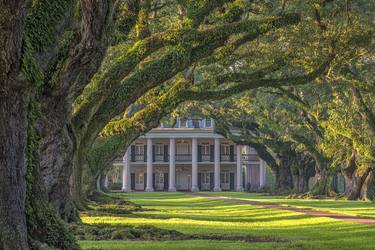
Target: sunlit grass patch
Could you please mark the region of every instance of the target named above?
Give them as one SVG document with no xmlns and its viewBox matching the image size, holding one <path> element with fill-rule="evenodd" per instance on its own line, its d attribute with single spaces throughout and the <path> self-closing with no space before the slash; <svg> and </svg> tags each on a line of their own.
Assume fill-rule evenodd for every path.
<svg viewBox="0 0 375 250">
<path fill-rule="evenodd" d="M 208 194 L 221 196 L 229 198 L 237 198 L 245 200 L 263 202 L 295 207 L 301 208 L 318 210 L 327 212 L 331 212 L 345 215 L 362 217 L 367 218 L 375 218 L 375 202 L 357 201 L 326 199 L 318 200 L 320 199 L 289 199 L 284 196 L 271 196 L 266 194 L 256 193 L 225 192 L 205 192 Z"/>
<path fill-rule="evenodd" d="M 215 240 L 203 241 L 193 240 L 170 242 L 155 242 L 154 249 L 208 249 L 211 245 L 217 249 L 324 249 L 374 249 L 375 243 L 375 228 L 360 224 L 347 222 L 325 217 L 316 217 L 296 212 L 266 208 L 259 206 L 248 205 L 208 199 L 200 197 L 194 197 L 184 193 L 169 193 L 165 192 L 145 193 L 115 194 L 120 198 L 125 198 L 143 206 L 144 210 L 135 212 L 130 216 L 115 215 L 109 216 L 82 216 L 83 222 L 91 224 L 103 224 L 121 226 L 127 225 L 132 226 L 142 226 L 147 225 L 162 229 L 175 230 L 186 235 L 213 235 L 255 237 L 267 237 L 285 240 L 285 242 L 254 243 L 219 241 Z M 140 243 L 126 242 L 100 243 L 101 244 L 113 244 L 114 248 L 105 246 L 97 249 L 116 249 L 117 246 L 122 245 L 123 249 L 148 249 L 149 243 L 144 242 L 144 248 L 138 248 Z M 222 195 L 236 195 L 237 193 L 218 193 Z M 239 194 L 246 198 L 247 193 Z M 204 248 L 199 248 L 199 244 L 203 244 Z M 266 199 L 265 196 L 258 196 L 262 199 Z M 275 199 L 273 196 L 267 199 Z"/>
</svg>

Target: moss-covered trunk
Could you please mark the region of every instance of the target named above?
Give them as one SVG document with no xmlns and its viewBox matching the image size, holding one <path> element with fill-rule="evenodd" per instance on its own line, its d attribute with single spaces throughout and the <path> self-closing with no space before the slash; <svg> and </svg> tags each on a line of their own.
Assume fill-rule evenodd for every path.
<svg viewBox="0 0 375 250">
<path fill-rule="evenodd" d="M 67 229 L 65 224 L 58 214 L 49 203 L 40 169 L 41 169 L 40 144 L 42 138 L 40 132 L 37 121 L 41 116 L 38 106 L 34 101 L 30 105 L 28 121 L 29 121 L 28 130 L 27 153 L 27 173 L 26 178 L 27 182 L 26 211 L 27 224 L 30 246 L 34 249 L 46 248 L 47 246 L 59 249 L 79 249 L 72 234 Z"/>
<path fill-rule="evenodd" d="M 315 162 L 313 158 L 308 154 L 304 153 L 296 153 L 294 164 L 292 169 L 293 175 L 294 186 L 294 190 L 299 193 L 305 193 L 309 191 L 309 181 L 311 177 L 315 176 Z"/>
<path fill-rule="evenodd" d="M 69 117 L 70 108 L 63 97 L 59 98 L 53 97 L 44 97 L 43 100 L 42 112 L 43 116 L 39 119 L 38 124 L 40 128 L 42 136 L 40 146 L 41 157 L 40 161 L 44 184 L 46 189 L 49 201 L 63 219 L 69 222 L 79 220 L 73 204 L 70 191 L 70 179 L 72 174 L 73 156 L 75 149 L 75 136 L 70 124 Z"/>
<path fill-rule="evenodd" d="M 365 200 L 374 200 L 375 198 L 375 180 L 374 169 L 371 169 L 363 185 L 361 190 L 360 199 Z"/>
<path fill-rule="evenodd" d="M 279 166 L 276 170 L 275 172 L 276 182 L 276 189 L 283 192 L 287 192 L 293 189 L 293 178 L 291 170 L 292 159 L 287 155 L 284 155 L 279 157 Z"/>
<path fill-rule="evenodd" d="M 309 192 L 310 194 L 314 195 L 331 196 L 335 196 L 336 194 L 336 190 L 334 186 L 334 180 L 333 182 L 334 175 L 333 171 L 331 171 L 327 169 L 322 169 L 316 168 L 316 173 L 315 178 L 316 176 L 316 181 L 314 185 Z"/>
<path fill-rule="evenodd" d="M 0 136 L 1 140 L 0 147 L 0 249 L 16 249 L 28 249 L 25 210 L 26 184 L 25 180 L 26 168 L 26 160 L 25 153 L 27 137 L 27 107 L 28 97 L 23 92 L 13 92 L 12 94 L 2 93 L 0 89 Z"/>
<path fill-rule="evenodd" d="M 372 169 L 368 167 L 364 168 L 356 168 L 350 175 L 348 172 L 344 171 L 343 172 L 345 180 L 345 184 L 346 188 L 344 195 L 346 198 L 350 200 L 367 199 L 368 191 L 371 184 L 372 174 Z"/>
</svg>

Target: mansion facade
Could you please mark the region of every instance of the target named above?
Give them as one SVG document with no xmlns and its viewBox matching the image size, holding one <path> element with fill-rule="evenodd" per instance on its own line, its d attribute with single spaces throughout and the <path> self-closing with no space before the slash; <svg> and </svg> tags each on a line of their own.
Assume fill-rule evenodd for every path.
<svg viewBox="0 0 375 250">
<path fill-rule="evenodd" d="M 242 191 L 246 189 L 256 190 L 261 188 L 265 185 L 266 167 L 265 162 L 259 158 L 255 150 L 245 145 L 238 145 L 214 132 L 214 119 L 178 119 L 176 124 L 172 127 L 163 124 L 135 140 L 127 150 L 124 156 L 113 163 L 114 167 L 121 169 L 122 183 L 122 191 L 126 192 L 135 191 L 190 191 L 194 192 L 201 191 Z"/>
</svg>

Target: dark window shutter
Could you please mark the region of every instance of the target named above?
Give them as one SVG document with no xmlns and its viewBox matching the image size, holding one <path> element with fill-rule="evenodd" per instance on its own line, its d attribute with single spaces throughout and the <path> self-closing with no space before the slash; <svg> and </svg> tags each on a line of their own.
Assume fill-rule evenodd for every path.
<svg viewBox="0 0 375 250">
<path fill-rule="evenodd" d="M 131 162 L 135 162 L 135 145 L 132 145 L 131 148 Z"/>
<path fill-rule="evenodd" d="M 144 145 L 144 162 L 148 161 L 147 160 L 147 145 Z"/>
<path fill-rule="evenodd" d="M 134 190 L 135 190 L 135 173 L 131 173 L 131 189 Z"/>
<path fill-rule="evenodd" d="M 214 162 L 214 145 L 210 145 L 210 161 L 213 162 Z"/>
<path fill-rule="evenodd" d="M 214 173 L 210 173 L 210 190 L 213 190 L 214 188 Z"/>
<path fill-rule="evenodd" d="M 144 176 L 144 189 L 146 189 L 147 183 L 147 173 L 145 173 Z"/>
<path fill-rule="evenodd" d="M 164 162 L 168 162 L 169 158 L 168 160 L 168 145 L 164 145 Z"/>
<path fill-rule="evenodd" d="M 198 173 L 198 187 L 200 191 L 201 189 L 201 173 Z"/>
<path fill-rule="evenodd" d="M 230 190 L 234 190 L 234 173 L 230 173 Z"/>
<path fill-rule="evenodd" d="M 168 173 L 164 173 L 164 190 L 168 190 L 169 186 L 169 174 Z"/>
<path fill-rule="evenodd" d="M 152 182 L 152 186 L 155 190 L 155 184 L 156 178 L 154 177 L 156 177 L 154 172 L 153 174 Z"/>
<path fill-rule="evenodd" d="M 198 145 L 198 162 L 202 162 L 202 146 L 200 145 Z"/>
<path fill-rule="evenodd" d="M 152 145 L 152 161 L 155 162 L 155 145 Z"/>
<path fill-rule="evenodd" d="M 234 145 L 230 145 L 230 161 L 233 162 L 234 162 Z"/>
</svg>

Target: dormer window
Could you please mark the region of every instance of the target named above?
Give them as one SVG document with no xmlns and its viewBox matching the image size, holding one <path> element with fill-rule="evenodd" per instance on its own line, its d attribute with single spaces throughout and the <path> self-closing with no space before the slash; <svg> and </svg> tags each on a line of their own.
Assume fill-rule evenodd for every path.
<svg viewBox="0 0 375 250">
<path fill-rule="evenodd" d="M 180 126 L 178 127 L 183 128 L 187 128 L 187 119 L 183 118 L 180 118 Z"/>
<path fill-rule="evenodd" d="M 205 121 L 205 127 L 207 128 L 211 128 L 212 126 L 212 122 L 211 118 L 206 118 Z"/>
</svg>

